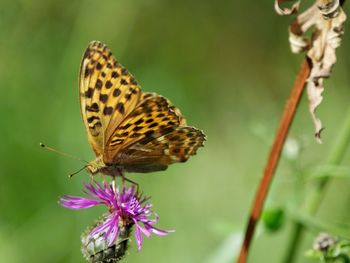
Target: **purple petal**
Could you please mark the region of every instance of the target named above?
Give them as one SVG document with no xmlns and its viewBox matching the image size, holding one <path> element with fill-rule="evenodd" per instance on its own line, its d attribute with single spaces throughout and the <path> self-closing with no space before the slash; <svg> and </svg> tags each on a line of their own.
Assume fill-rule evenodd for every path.
<svg viewBox="0 0 350 263">
<path fill-rule="evenodd" d="M 106 232 L 104 231 L 108 228 L 110 228 L 111 222 L 113 218 L 113 215 L 111 215 L 107 217 L 105 221 L 101 224 L 97 226 L 90 232 L 90 236 L 93 236 L 101 232 Z"/>
<path fill-rule="evenodd" d="M 111 203 L 112 200 L 114 200 L 115 194 L 112 188 L 110 188 L 105 182 L 102 187 L 101 185 L 97 183 L 96 182 L 94 186 L 92 183 L 84 183 L 86 190 L 83 191 L 88 195 L 97 199 L 99 199 L 108 203 Z"/>
<path fill-rule="evenodd" d="M 165 236 L 169 234 L 170 233 L 172 233 L 176 231 L 174 230 L 164 230 L 151 226 L 147 226 L 145 223 L 145 227 L 147 228 L 150 227 L 149 229 L 155 234 L 159 235 L 160 236 Z"/>
<path fill-rule="evenodd" d="M 74 196 L 66 195 L 64 195 L 64 196 L 60 198 L 59 203 L 62 206 L 66 208 L 76 210 L 80 209 L 84 209 L 92 207 L 96 205 L 101 204 L 101 202 L 99 201 L 87 198 Z"/>
<path fill-rule="evenodd" d="M 138 224 L 136 220 L 134 220 L 134 222 L 136 226 L 136 228 L 140 228 L 138 229 L 143 233 L 149 238 L 151 236 L 151 232 L 143 228 Z"/>
<path fill-rule="evenodd" d="M 135 234 L 135 238 L 138 248 L 139 252 L 141 250 L 142 244 L 143 239 L 141 229 L 140 231 L 140 226 L 138 225 L 136 225 Z"/>
<path fill-rule="evenodd" d="M 105 222 L 103 223 L 100 225 L 99 225 L 92 230 L 89 235 L 92 237 L 100 233 L 105 232 L 105 228 L 106 230 L 109 226 L 109 222 Z"/>
<path fill-rule="evenodd" d="M 105 221 L 101 224 L 96 227 L 90 232 L 90 236 L 98 235 L 100 234 L 104 234 L 104 239 L 107 240 L 109 246 L 113 244 L 116 240 L 119 234 L 119 227 L 118 223 L 119 217 L 116 213 L 109 215 Z"/>
<path fill-rule="evenodd" d="M 119 228 L 118 221 L 119 217 L 117 216 L 113 216 L 109 224 L 109 228 L 106 234 L 106 237 L 108 241 L 108 245 L 111 246 L 116 240 L 118 236 L 119 232 Z"/>
</svg>

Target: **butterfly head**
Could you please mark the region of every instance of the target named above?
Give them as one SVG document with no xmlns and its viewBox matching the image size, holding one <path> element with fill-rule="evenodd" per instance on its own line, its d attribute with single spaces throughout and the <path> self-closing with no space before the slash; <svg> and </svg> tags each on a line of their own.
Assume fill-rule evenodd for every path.
<svg viewBox="0 0 350 263">
<path fill-rule="evenodd" d="M 91 174 L 93 175 L 97 174 L 99 170 L 98 169 L 98 168 L 90 164 L 86 166 L 86 170 Z"/>
<path fill-rule="evenodd" d="M 86 165 L 86 169 L 90 174 L 94 175 L 101 171 L 100 170 L 106 166 L 103 161 L 102 156 L 100 156 L 95 159 L 89 162 L 87 166 Z"/>
</svg>

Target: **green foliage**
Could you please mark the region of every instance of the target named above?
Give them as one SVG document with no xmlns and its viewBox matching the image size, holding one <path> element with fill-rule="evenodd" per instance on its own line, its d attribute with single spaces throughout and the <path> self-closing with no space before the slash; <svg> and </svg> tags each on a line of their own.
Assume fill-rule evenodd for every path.
<svg viewBox="0 0 350 263">
<path fill-rule="evenodd" d="M 285 216 L 284 209 L 280 208 L 268 208 L 264 210 L 262 216 L 262 223 L 263 221 L 265 227 L 268 231 L 273 232 L 280 230 L 280 229 L 283 225 L 285 221 Z"/>
</svg>

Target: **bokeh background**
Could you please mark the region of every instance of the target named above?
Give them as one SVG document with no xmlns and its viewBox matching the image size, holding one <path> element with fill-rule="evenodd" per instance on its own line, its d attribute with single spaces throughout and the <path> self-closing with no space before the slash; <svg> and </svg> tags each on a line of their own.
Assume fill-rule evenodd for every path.
<svg viewBox="0 0 350 263">
<path fill-rule="evenodd" d="M 30 262 L 85 262 L 80 251 L 80 235 L 104 210 L 99 208 L 77 211 L 66 210 L 57 204 L 58 197 L 63 194 L 81 195 L 82 182 L 90 178 L 85 171 L 68 180 L 67 175 L 82 167 L 80 162 L 40 149 L 39 141 L 87 160 L 94 158 L 86 137 L 80 113 L 78 95 L 78 71 L 83 52 L 91 39 L 105 42 L 124 66 L 134 75 L 145 91 L 154 91 L 167 97 L 182 110 L 189 124 L 204 130 L 208 137 L 207 145 L 186 163 L 173 165 L 166 171 L 149 174 L 133 174 L 129 177 L 138 182 L 145 193 L 152 196 L 155 211 L 160 215 L 159 227 L 177 231 L 169 236 L 145 239 L 142 250 L 138 253 L 133 239 L 125 262 L 192 262 L 219 263 L 232 262 L 237 252 L 257 185 L 284 105 L 302 60 L 302 55 L 292 55 L 289 50 L 287 29 L 292 17 L 280 17 L 273 11 L 273 1 L 242 1 L 206 0 L 196 1 L 147 0 L 61 0 L 0 0 L 0 136 L 0 261 L 9 263 Z M 312 179 L 302 179 L 302 171 L 324 163 L 337 136 L 350 102 L 349 81 L 350 55 L 348 51 L 349 34 L 345 34 L 342 47 L 337 50 L 338 60 L 331 79 L 326 81 L 325 99 L 318 112 L 326 127 L 321 146 L 313 141 L 313 125 L 308 114 L 306 97 L 303 98 L 290 134 L 289 149 L 282 159 L 267 202 L 267 208 L 282 208 L 301 205 Z M 260 225 L 248 262 L 283 262 L 291 232 L 291 217 L 286 211 L 285 222 L 273 234 Z M 350 221 L 349 198 L 349 179 L 334 179 L 325 196 L 318 217 L 332 222 L 345 223 Z M 297 262 L 312 262 L 304 257 L 305 250 L 311 247 L 316 231 L 306 231 L 297 256 Z M 349 156 L 345 156 L 343 165 L 350 165 Z M 312 1 L 304 1 L 304 8 Z"/>
</svg>

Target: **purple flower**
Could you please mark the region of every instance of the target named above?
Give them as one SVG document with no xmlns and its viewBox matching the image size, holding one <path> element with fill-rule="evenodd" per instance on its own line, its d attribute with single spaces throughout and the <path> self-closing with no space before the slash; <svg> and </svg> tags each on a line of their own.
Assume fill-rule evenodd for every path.
<svg viewBox="0 0 350 263">
<path fill-rule="evenodd" d="M 103 222 L 94 228 L 89 234 L 91 237 L 97 234 L 105 233 L 104 237 L 107 241 L 109 245 L 112 245 L 118 237 L 120 228 L 122 226 L 135 224 L 136 228 L 135 233 L 135 238 L 139 250 L 141 249 L 143 237 L 142 232 L 146 237 L 150 237 L 152 232 L 163 237 L 174 230 L 162 230 L 153 226 L 159 219 L 155 213 L 153 219 L 149 218 L 154 214 L 150 210 L 152 205 L 145 202 L 148 200 L 137 193 L 135 187 L 127 188 L 123 187 L 121 192 L 113 186 L 113 182 L 108 185 L 104 181 L 103 186 L 97 183 L 84 183 L 85 189 L 82 191 L 94 199 L 68 195 L 64 195 L 59 202 L 63 207 L 76 210 L 88 208 L 102 204 L 106 205 L 109 211 L 104 218 Z"/>
</svg>

